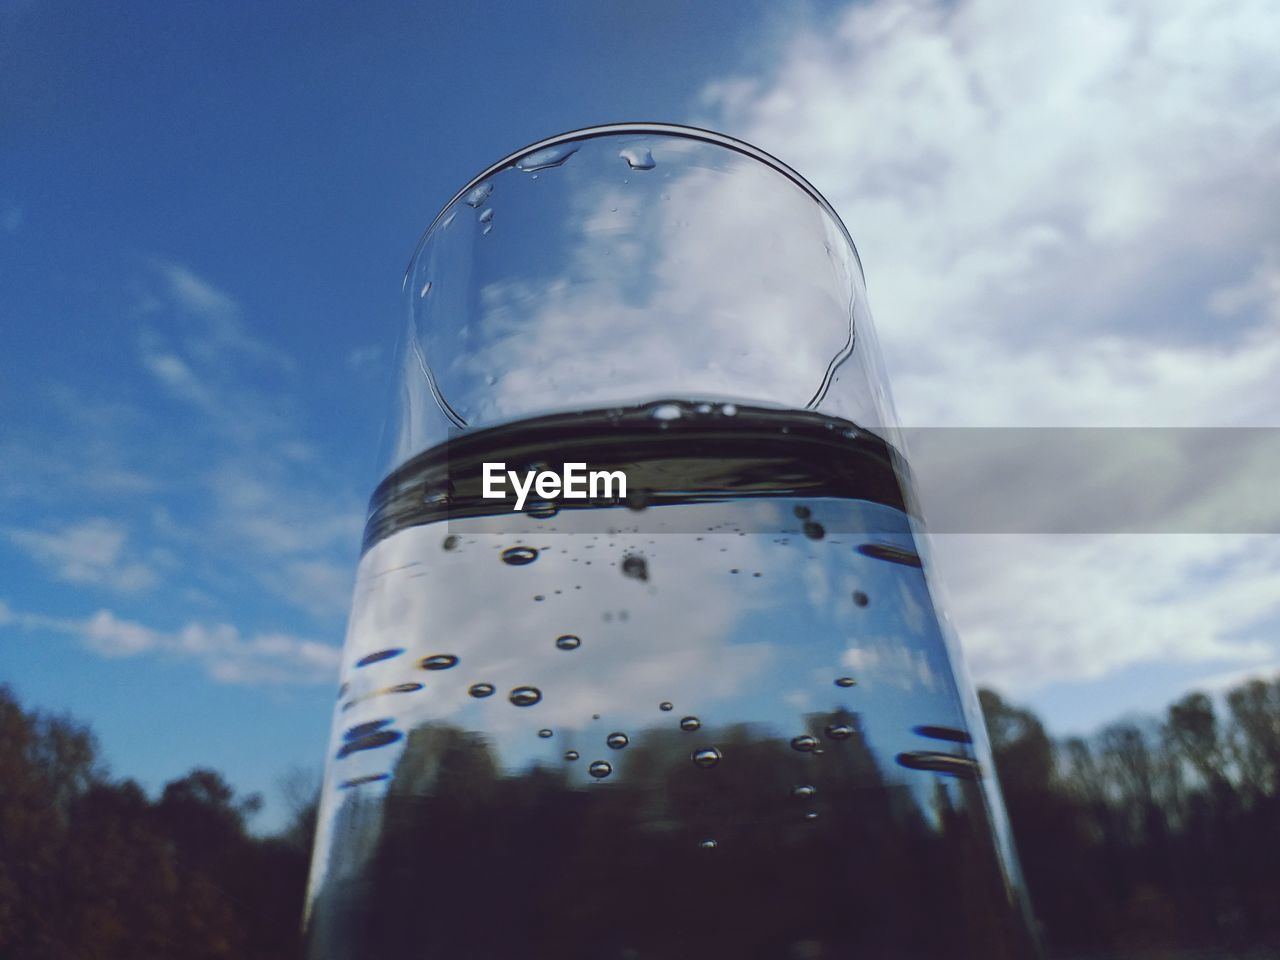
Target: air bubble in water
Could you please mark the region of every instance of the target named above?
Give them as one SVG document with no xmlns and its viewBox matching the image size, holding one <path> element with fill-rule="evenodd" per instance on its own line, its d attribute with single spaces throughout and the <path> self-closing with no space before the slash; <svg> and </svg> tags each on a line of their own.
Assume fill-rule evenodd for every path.
<svg viewBox="0 0 1280 960">
<path fill-rule="evenodd" d="M 792 795 L 799 798 L 811 798 L 817 793 L 816 788 L 811 785 L 806 784 L 795 786 L 792 790 Z"/>
<path fill-rule="evenodd" d="M 509 565 L 518 566 L 530 564 L 538 558 L 538 549 L 522 546 L 506 548 L 501 555 L 501 559 Z"/>
<path fill-rule="evenodd" d="M 711 747 L 695 750 L 691 756 L 693 764 L 701 768 L 710 768 L 716 766 L 722 758 L 722 753 L 717 748 Z"/>
<path fill-rule="evenodd" d="M 396 657 L 405 652 L 403 648 L 391 648 L 374 652 L 366 655 L 357 660 L 355 664 L 356 668 L 364 667 L 378 662 Z"/>
<path fill-rule="evenodd" d="M 390 717 L 378 720 L 370 721 L 354 725 L 346 730 L 343 735 L 343 740 L 350 741 L 366 736 L 392 724 L 393 720 Z"/>
<path fill-rule="evenodd" d="M 809 821 L 813 821 L 818 819 L 818 815 L 815 811 L 810 811 L 805 814 L 805 819 Z"/>
<path fill-rule="evenodd" d="M 558 505 L 550 501 L 538 501 L 530 504 L 526 509 L 528 516 L 537 519 L 549 519 L 557 515 L 559 511 Z"/>
<path fill-rule="evenodd" d="M 629 490 L 626 497 L 625 502 L 628 509 L 639 512 L 647 508 L 650 504 L 652 500 L 652 490 L 643 487 Z"/>
<path fill-rule="evenodd" d="M 838 677 L 834 682 L 837 687 L 848 688 L 855 686 L 857 682 L 853 677 Z"/>
<path fill-rule="evenodd" d="M 914 733 L 926 737 L 960 743 L 972 743 L 974 738 L 966 731 L 951 727 L 931 725 L 920 725 L 912 728 Z"/>
<path fill-rule="evenodd" d="M 685 716 L 680 721 L 680 725 L 681 729 L 687 732 L 691 732 L 699 730 L 702 725 L 700 720 L 695 716 Z"/>
<path fill-rule="evenodd" d="M 808 507 L 801 505 L 797 505 L 793 510 L 794 515 L 799 519 L 806 520 L 810 518 L 811 512 Z"/>
<path fill-rule="evenodd" d="M 621 570 L 624 576 L 643 581 L 648 581 L 648 575 L 647 560 L 640 554 L 626 554 L 623 559 L 621 566 Z"/>
<path fill-rule="evenodd" d="M 606 743 L 611 749 L 620 750 L 626 747 L 629 743 L 629 738 L 624 732 L 615 732 L 608 735 L 606 739 Z"/>
<path fill-rule="evenodd" d="M 578 649 L 581 644 L 581 640 L 578 636 L 570 634 L 565 634 L 556 638 L 555 645 L 559 650 L 569 651 Z"/>
<path fill-rule="evenodd" d="M 680 419 L 682 415 L 682 410 L 678 404 L 670 403 L 665 403 L 657 406 L 651 410 L 650 415 L 653 419 L 661 421 L 670 421 Z"/>
<path fill-rule="evenodd" d="M 399 741 L 403 736 L 401 732 L 392 730 L 380 730 L 371 734 L 344 743 L 336 755 L 336 759 L 342 759 L 356 752 L 374 749 Z"/>
<path fill-rule="evenodd" d="M 549 147 L 539 150 L 516 161 L 515 166 L 522 171 L 531 173 L 559 166 L 566 162 L 580 148 L 576 143 Z"/>
<path fill-rule="evenodd" d="M 441 480 L 431 481 L 424 485 L 423 502 L 429 504 L 446 503 L 450 501 L 454 492 L 454 485 L 450 479 L 446 478 Z"/>
<path fill-rule="evenodd" d="M 602 779 L 608 777 L 612 772 L 612 765 L 605 761 L 594 761 L 589 766 L 588 771 L 591 776 L 597 779 Z"/>
<path fill-rule="evenodd" d="M 825 530 L 822 525 L 814 521 L 810 520 L 803 523 L 802 530 L 805 536 L 813 540 L 821 540 L 825 535 Z"/>
<path fill-rule="evenodd" d="M 424 657 L 420 662 L 421 669 L 434 671 L 450 669 L 458 664 L 460 658 L 451 654 L 438 654 Z"/>
<path fill-rule="evenodd" d="M 564 755 L 564 759 L 569 762 L 573 762 L 578 760 L 580 755 L 576 750 L 567 750 Z"/>
<path fill-rule="evenodd" d="M 673 708 L 673 704 L 668 701 L 664 701 L 659 704 L 659 709 L 665 712 L 670 712 Z"/>
<path fill-rule="evenodd" d="M 824 732 L 829 739 L 836 740 L 844 740 L 849 738 L 855 732 L 852 726 L 845 724 L 830 724 L 825 727 Z"/>
<path fill-rule="evenodd" d="M 527 707 L 538 703 L 542 698 L 541 691 L 534 687 L 530 686 L 521 686 L 513 689 L 508 696 L 509 701 L 514 705 L 521 707 Z"/>
<path fill-rule="evenodd" d="M 656 165 L 650 149 L 643 147 L 627 147 L 620 152 L 620 157 L 625 160 L 629 168 L 635 170 L 652 170 Z"/>
<path fill-rule="evenodd" d="M 708 838 L 700 841 L 699 848 L 703 850 L 714 850 L 718 848 L 718 843 L 716 840 Z"/>
<path fill-rule="evenodd" d="M 490 197 L 493 192 L 493 183 L 487 182 L 478 185 L 470 191 L 468 193 L 465 198 L 465 203 L 472 208 L 478 208 Z"/>
<path fill-rule="evenodd" d="M 447 551 L 452 551 L 458 546 L 459 538 L 455 535 L 448 535 L 443 539 L 442 548 Z"/>
<path fill-rule="evenodd" d="M 469 695 L 478 699 L 490 697 L 495 692 L 495 688 L 492 684 L 486 683 L 476 683 L 471 686 L 468 691 Z"/>
<path fill-rule="evenodd" d="M 857 590 L 852 593 L 852 597 L 853 601 L 857 607 L 866 607 L 869 603 L 869 596 L 863 591 Z"/>
<path fill-rule="evenodd" d="M 553 731 L 548 728 L 543 728 L 538 731 L 538 737 L 543 739 L 547 739 L 553 737 Z"/>
<path fill-rule="evenodd" d="M 736 415 L 737 411 L 736 405 L 730 403 L 726 403 L 721 408 L 721 413 L 725 416 L 731 417 Z"/>
<path fill-rule="evenodd" d="M 857 552 L 869 557 L 908 566 L 920 568 L 923 564 L 918 554 L 910 550 L 893 544 L 883 543 L 870 543 L 857 546 Z"/>
<path fill-rule="evenodd" d="M 977 761 L 973 758 L 932 751 L 912 751 L 898 754 L 895 759 L 901 765 L 910 769 L 941 773 L 964 779 L 976 780 L 981 778 L 981 770 Z"/>
<path fill-rule="evenodd" d="M 818 744 L 817 739 L 809 735 L 802 735 L 793 738 L 790 742 L 791 747 L 796 751 L 809 753 L 814 751 Z"/>
<path fill-rule="evenodd" d="M 430 291 L 432 287 L 432 281 L 426 281 L 420 290 L 419 294 L 420 298 L 425 298 Z"/>
</svg>

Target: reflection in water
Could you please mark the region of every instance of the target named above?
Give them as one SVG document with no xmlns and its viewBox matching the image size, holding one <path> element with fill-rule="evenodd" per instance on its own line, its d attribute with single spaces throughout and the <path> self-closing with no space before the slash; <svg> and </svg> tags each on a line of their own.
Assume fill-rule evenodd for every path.
<svg viewBox="0 0 1280 960">
<path fill-rule="evenodd" d="M 804 423 L 793 416 L 786 444 L 792 459 L 738 457 L 731 473 L 752 495 L 696 501 L 699 488 L 721 482 L 689 459 L 650 460 L 652 503 L 637 513 L 624 505 L 567 509 L 513 533 L 511 516 L 484 515 L 456 483 L 450 549 L 442 550 L 440 525 L 422 514 L 421 481 L 405 475 L 403 504 L 388 501 L 376 516 L 357 586 L 345 675 L 354 712 L 338 713 L 309 896 L 308 942 L 312 960 L 418 957 L 700 960 L 724 957 L 1021 960 L 1034 956 L 1016 877 L 1005 858 L 981 734 L 966 719 L 906 517 L 895 503 L 838 494 L 841 483 L 856 482 L 865 494 L 886 489 L 858 452 L 846 463 L 797 448 Z M 646 419 L 666 449 L 697 416 L 680 406 L 678 419 Z M 710 468 L 721 469 L 740 440 L 710 433 L 696 445 L 723 444 Z M 408 671 L 422 688 L 417 697 L 384 696 Z M 413 654 L 354 666 L 398 641 Z M 822 491 L 806 497 L 776 490 L 784 461 L 786 484 Z M 492 458 L 520 464 L 546 455 L 524 450 Z M 748 433 L 758 421 L 745 406 L 734 419 Z"/>
</svg>

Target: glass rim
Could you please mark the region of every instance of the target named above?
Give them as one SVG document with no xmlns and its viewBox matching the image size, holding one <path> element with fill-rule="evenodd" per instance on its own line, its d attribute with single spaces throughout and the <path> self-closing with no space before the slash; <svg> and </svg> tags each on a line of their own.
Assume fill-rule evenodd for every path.
<svg viewBox="0 0 1280 960">
<path fill-rule="evenodd" d="M 402 289 L 406 289 L 415 263 L 432 232 L 452 206 L 488 177 L 515 164 L 523 156 L 568 142 L 617 135 L 659 135 L 700 141 L 732 150 L 767 165 L 809 194 L 839 229 L 848 244 L 864 285 L 866 280 L 860 254 L 844 222 L 831 204 L 816 187 L 794 169 L 773 155 L 743 140 L 695 126 L 655 122 L 626 122 L 588 126 L 568 131 L 529 144 L 508 154 L 473 177 L 444 204 L 420 236 L 405 272 Z"/>
</svg>

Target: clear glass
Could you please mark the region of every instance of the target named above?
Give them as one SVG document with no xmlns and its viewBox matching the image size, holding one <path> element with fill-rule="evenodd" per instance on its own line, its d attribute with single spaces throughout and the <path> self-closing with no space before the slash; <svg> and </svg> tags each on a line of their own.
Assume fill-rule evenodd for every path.
<svg viewBox="0 0 1280 960">
<path fill-rule="evenodd" d="M 393 429 L 387 434 L 387 475 L 373 495 L 345 649 L 306 908 L 311 958 L 622 958 L 1033 957 L 1036 947 L 977 704 L 929 582 L 926 546 L 872 329 L 860 263 L 847 230 L 826 201 L 798 174 L 754 147 L 704 130 L 631 124 L 573 132 L 518 151 L 468 183 L 430 224 L 406 273 L 407 328 Z M 579 501 L 536 490 L 521 506 L 481 495 L 485 463 L 561 473 L 570 461 L 624 475 L 628 490 L 602 488 Z"/>
</svg>

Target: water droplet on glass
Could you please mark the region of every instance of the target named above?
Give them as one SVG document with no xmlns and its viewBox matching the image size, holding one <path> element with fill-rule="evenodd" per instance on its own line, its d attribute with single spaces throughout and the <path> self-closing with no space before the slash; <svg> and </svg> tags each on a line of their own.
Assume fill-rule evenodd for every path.
<svg viewBox="0 0 1280 960">
<path fill-rule="evenodd" d="M 501 555 L 501 559 L 509 565 L 518 566 L 530 564 L 538 558 L 538 549 L 522 546 L 506 548 Z"/>
<path fill-rule="evenodd" d="M 430 291 L 432 287 L 432 281 L 426 281 L 420 290 L 419 294 L 420 298 L 425 298 Z"/>
<path fill-rule="evenodd" d="M 869 603 L 869 596 L 864 592 L 859 590 L 853 592 L 852 599 L 856 606 L 861 607 L 866 607 Z"/>
<path fill-rule="evenodd" d="M 805 522 L 801 528 L 805 536 L 813 540 L 821 540 L 825 535 L 825 530 L 822 525 L 814 521 L 810 520 Z"/>
<path fill-rule="evenodd" d="M 538 595 L 534 595 L 533 600 L 536 602 L 541 602 L 545 601 L 545 596 L 540 594 Z"/>
<path fill-rule="evenodd" d="M 975 759 L 932 751 L 914 751 L 897 755 L 896 760 L 900 765 L 911 769 L 941 773 L 964 779 L 978 780 L 981 775 L 980 767 Z"/>
<path fill-rule="evenodd" d="M 570 634 L 565 634 L 556 638 L 555 645 L 559 650 L 569 651 L 578 649 L 581 644 L 581 640 L 578 636 Z"/>
<path fill-rule="evenodd" d="M 660 404 L 651 410 L 650 415 L 652 418 L 660 421 L 670 421 L 680 419 L 682 415 L 681 407 L 677 404 L 669 403 Z"/>
<path fill-rule="evenodd" d="M 721 413 L 725 416 L 731 417 L 736 415 L 737 411 L 736 405 L 730 403 L 726 403 L 721 408 Z"/>
<path fill-rule="evenodd" d="M 539 702 L 542 698 L 541 691 L 534 687 L 530 686 L 521 686 L 513 689 L 508 696 L 509 701 L 513 704 L 520 707 L 526 707 L 531 706 Z"/>
<path fill-rule="evenodd" d="M 716 766 L 722 758 L 722 753 L 716 748 L 711 747 L 700 749 L 693 752 L 691 758 L 694 764 L 701 768 L 710 768 Z"/>
<path fill-rule="evenodd" d="M 457 656 L 449 654 L 438 654 L 425 657 L 420 662 L 421 669 L 434 671 L 450 669 L 458 664 L 459 660 Z"/>
<path fill-rule="evenodd" d="M 626 747 L 629 743 L 629 738 L 624 732 L 615 732 L 608 735 L 606 739 L 606 743 L 611 749 L 620 750 Z"/>
<path fill-rule="evenodd" d="M 659 709 L 665 712 L 670 712 L 673 708 L 673 704 L 668 701 L 664 701 L 659 704 Z"/>
<path fill-rule="evenodd" d="M 839 677 L 834 682 L 837 687 L 848 688 L 855 686 L 857 682 L 853 677 Z"/>
<path fill-rule="evenodd" d="M 652 170 L 656 165 L 650 149 L 642 147 L 627 147 L 620 152 L 620 157 L 625 160 L 629 168 L 635 170 Z"/>
<path fill-rule="evenodd" d="M 405 652 L 403 648 L 390 648 L 367 654 L 356 661 L 355 666 L 357 669 L 363 667 L 398 656 Z"/>
<path fill-rule="evenodd" d="M 892 544 L 882 543 L 870 543 L 861 545 L 856 548 L 857 552 L 869 557 L 912 567 L 922 567 L 922 561 L 918 554 L 910 550 Z"/>
<path fill-rule="evenodd" d="M 824 727 L 824 732 L 827 737 L 833 740 L 844 740 L 849 738 L 855 732 L 852 726 L 845 724 L 831 724 Z"/>
<path fill-rule="evenodd" d="M 700 720 L 695 716 L 685 716 L 680 721 L 680 725 L 681 729 L 687 732 L 691 732 L 699 730 L 702 725 Z"/>
<path fill-rule="evenodd" d="M 718 848 L 718 842 L 713 839 L 705 839 L 700 841 L 698 845 L 700 849 L 710 851 Z"/>
<path fill-rule="evenodd" d="M 805 784 L 795 786 L 792 790 L 792 795 L 799 798 L 812 798 L 817 792 L 814 786 Z"/>
<path fill-rule="evenodd" d="M 793 510 L 794 515 L 799 519 L 804 520 L 809 519 L 811 515 L 811 511 L 808 507 L 801 505 L 797 505 Z"/>
<path fill-rule="evenodd" d="M 592 715 L 592 720 L 599 720 L 601 715 L 597 713 Z"/>
<path fill-rule="evenodd" d="M 487 208 L 479 214 L 478 221 L 482 224 L 488 224 L 492 222 L 494 213 L 492 208 Z"/>
<path fill-rule="evenodd" d="M 472 208 L 478 208 L 490 197 L 493 192 L 493 185 L 490 181 L 478 185 L 470 191 L 468 193 L 465 198 L 465 203 Z"/>
<path fill-rule="evenodd" d="M 576 750 L 569 750 L 564 753 L 564 759 L 569 762 L 573 762 L 578 760 L 580 755 Z"/>
<path fill-rule="evenodd" d="M 791 747 L 795 750 L 801 752 L 813 752 L 818 745 L 817 739 L 809 735 L 802 735 L 793 738 L 790 742 Z"/>
<path fill-rule="evenodd" d="M 608 777 L 612 772 L 612 765 L 605 761 L 594 761 L 589 766 L 588 771 L 591 776 L 597 779 L 602 779 Z"/>
<path fill-rule="evenodd" d="M 447 551 L 452 551 L 458 546 L 459 538 L 455 535 L 448 535 L 443 539 L 442 548 Z"/>
<path fill-rule="evenodd" d="M 468 692 L 472 697 L 477 699 L 486 698 L 493 695 L 495 688 L 492 684 L 486 683 L 476 683 L 469 688 Z"/>
<path fill-rule="evenodd" d="M 522 171 L 531 173 L 559 166 L 566 162 L 580 147 L 576 144 L 565 144 L 541 149 L 516 161 L 515 166 Z"/>
<path fill-rule="evenodd" d="M 621 566 L 621 570 L 624 576 L 643 581 L 648 581 L 648 571 L 646 559 L 642 555 L 636 554 L 626 554 L 623 559 Z"/>
<path fill-rule="evenodd" d="M 547 728 L 543 728 L 538 731 L 538 737 L 543 739 L 547 739 L 553 737 L 553 731 Z"/>
</svg>

